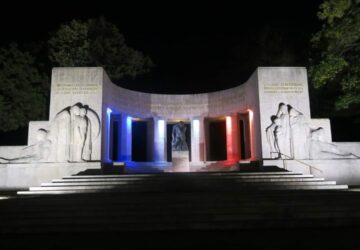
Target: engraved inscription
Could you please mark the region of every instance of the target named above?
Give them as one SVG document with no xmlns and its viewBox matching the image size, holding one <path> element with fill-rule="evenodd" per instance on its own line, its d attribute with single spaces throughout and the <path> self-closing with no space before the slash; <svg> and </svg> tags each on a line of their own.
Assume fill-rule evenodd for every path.
<svg viewBox="0 0 360 250">
<path fill-rule="evenodd" d="M 304 92 L 304 89 L 303 84 L 299 83 L 294 83 L 288 82 L 286 83 L 274 83 L 264 84 L 263 87 L 264 93 L 273 94 L 284 94 L 282 93 L 289 94 L 299 94 Z"/>
<path fill-rule="evenodd" d="M 88 94 L 96 94 L 99 88 L 98 84 L 92 83 L 79 84 L 73 83 L 57 83 L 56 85 L 55 83 L 54 90 L 55 94 L 60 94 L 67 95 L 67 94 L 72 95 L 81 94 L 79 95 Z"/>
</svg>

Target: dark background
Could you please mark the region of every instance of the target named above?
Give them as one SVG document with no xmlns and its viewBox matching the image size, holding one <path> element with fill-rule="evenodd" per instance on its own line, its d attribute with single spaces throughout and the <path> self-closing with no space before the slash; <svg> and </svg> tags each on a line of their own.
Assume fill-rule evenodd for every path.
<svg viewBox="0 0 360 250">
<path fill-rule="evenodd" d="M 109 21 L 117 25 L 120 31 L 125 37 L 128 45 L 151 57 L 156 66 L 151 73 L 135 79 L 125 79 L 117 84 L 130 89 L 147 92 L 166 93 L 196 93 L 216 91 L 239 85 L 245 82 L 258 66 L 307 66 L 310 46 L 309 41 L 311 35 L 320 29 L 321 25 L 316 15 L 321 0 L 309 0 L 307 1 L 238 1 L 233 4 L 202 2 L 193 3 L 184 1 L 178 2 L 152 1 L 148 3 L 134 1 L 130 4 L 123 1 L 116 2 L 104 1 L 93 3 L 88 1 L 29 3 L 9 3 L 3 6 L 0 21 L 1 38 L 0 45 L 4 45 L 12 41 L 20 43 L 31 43 L 48 40 L 50 33 L 56 31 L 60 24 L 75 19 L 83 20 L 103 16 Z M 334 115 L 332 118 L 333 139 L 349 141 L 360 140 L 360 135 L 357 131 L 358 124 L 354 121 L 358 118 L 348 114 L 347 118 Z M 0 144 L 25 144 L 27 128 L 0 136 Z M 311 103 L 312 117 L 323 117 L 321 102 L 315 101 Z M 311 91 L 312 99 L 316 99 Z"/>
</svg>

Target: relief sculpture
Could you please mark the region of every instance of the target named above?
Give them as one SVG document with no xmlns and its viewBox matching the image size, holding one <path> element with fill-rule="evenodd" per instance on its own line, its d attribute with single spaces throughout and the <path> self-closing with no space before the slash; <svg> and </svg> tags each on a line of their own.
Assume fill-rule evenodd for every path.
<svg viewBox="0 0 360 250">
<path fill-rule="evenodd" d="M 100 120 L 96 112 L 87 106 L 80 103 L 78 103 L 64 109 L 57 114 L 51 123 L 51 138 L 53 142 L 52 153 L 52 158 L 57 162 L 71 162 L 92 161 L 92 147 L 93 141 L 99 137 L 100 133 Z"/>
<path fill-rule="evenodd" d="M 269 148 L 270 148 L 270 158 L 275 159 L 319 159 L 342 158 L 353 158 L 357 156 L 349 152 L 345 152 L 337 147 L 335 144 L 325 142 L 323 138 L 324 130 L 322 127 L 316 128 L 311 128 L 306 118 L 302 113 L 291 106 L 284 103 L 280 103 L 276 115 L 271 116 L 271 124 L 266 129 L 266 136 Z"/>
</svg>

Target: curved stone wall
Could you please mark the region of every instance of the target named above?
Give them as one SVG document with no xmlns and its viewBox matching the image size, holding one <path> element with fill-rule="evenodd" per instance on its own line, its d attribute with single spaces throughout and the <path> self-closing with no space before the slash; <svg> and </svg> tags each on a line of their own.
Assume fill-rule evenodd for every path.
<svg viewBox="0 0 360 250">
<path fill-rule="evenodd" d="M 210 93 L 196 94 L 185 94 L 181 95 L 165 94 L 155 94 L 139 92 L 126 89 L 115 85 L 108 79 L 104 83 L 104 104 L 116 111 L 143 118 L 152 117 L 161 117 L 167 119 L 190 119 L 194 117 L 209 116 L 222 116 L 232 112 L 238 112 L 251 106 L 247 101 L 245 93 L 246 84 L 241 85 L 230 89 Z"/>
</svg>

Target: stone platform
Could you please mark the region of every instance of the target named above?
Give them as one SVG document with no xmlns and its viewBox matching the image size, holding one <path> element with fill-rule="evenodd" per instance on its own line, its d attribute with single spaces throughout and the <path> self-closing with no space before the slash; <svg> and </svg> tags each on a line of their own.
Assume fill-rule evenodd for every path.
<svg viewBox="0 0 360 250">
<path fill-rule="evenodd" d="M 101 162 L 85 162 L 81 163 L 30 163 L 8 164 L 0 164 L 0 190 L 20 190 L 25 189 L 31 186 L 39 185 L 44 182 L 50 181 L 56 178 L 60 178 L 65 175 L 71 175 L 76 174 L 82 171 L 93 169 L 101 169 Z"/>
</svg>

